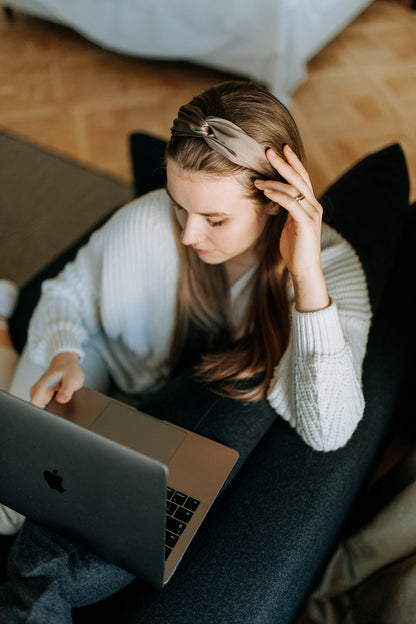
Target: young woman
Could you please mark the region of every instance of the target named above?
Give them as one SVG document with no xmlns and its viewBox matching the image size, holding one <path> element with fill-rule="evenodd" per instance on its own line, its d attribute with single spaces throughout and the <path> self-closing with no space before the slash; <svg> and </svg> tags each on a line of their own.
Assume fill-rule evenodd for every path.
<svg viewBox="0 0 416 624">
<path fill-rule="evenodd" d="M 57 401 L 67 402 L 83 384 L 108 393 L 113 388 L 148 412 L 165 417 L 162 397 L 188 397 L 189 408 L 175 417 L 177 422 L 240 450 L 239 467 L 277 417 L 286 420 L 309 447 L 319 451 L 332 451 L 346 444 L 363 414 L 364 403 L 361 388 L 361 369 L 371 317 L 365 277 L 356 253 L 340 235 L 322 223 L 322 207 L 316 199 L 304 163 L 303 149 L 296 125 L 288 110 L 265 89 L 247 82 L 227 82 L 208 89 L 179 110 L 166 151 L 167 186 L 136 200 L 116 213 L 56 279 L 44 283 L 42 296 L 31 323 L 28 343 L 9 391 L 44 407 L 56 392 Z M 39 595 L 32 599 L 27 611 L 54 607 L 53 618 L 34 621 L 70 622 L 70 605 L 92 602 L 103 596 L 93 583 L 86 595 L 68 592 L 68 577 L 75 583 L 76 572 L 47 569 L 48 549 L 44 529 L 25 522 L 12 558 L 14 584 L 3 589 L 1 613 L 7 613 L 8 622 L 19 622 L 16 595 L 26 595 L 25 580 L 29 563 L 22 564 L 18 546 L 42 542 L 32 559 L 44 578 L 62 575 L 62 584 L 40 583 Z M 131 580 L 130 576 L 103 562 L 95 568 L 97 579 L 113 578 L 106 586 L 107 594 Z M 51 538 L 54 550 L 63 541 Z"/>
</svg>

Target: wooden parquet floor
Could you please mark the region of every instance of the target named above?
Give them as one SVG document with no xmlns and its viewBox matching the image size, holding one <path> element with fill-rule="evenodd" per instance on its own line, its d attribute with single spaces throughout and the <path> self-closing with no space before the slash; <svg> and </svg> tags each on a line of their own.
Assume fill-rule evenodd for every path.
<svg viewBox="0 0 416 624">
<path fill-rule="evenodd" d="M 10 22 L 0 15 L 0 127 L 127 181 L 131 180 L 126 137 L 133 130 L 145 130 L 162 137 L 168 136 L 170 126 L 179 106 L 200 90 L 230 76 L 216 71 L 187 64 L 127 58 L 99 48 L 68 29 L 16 13 L 16 18 Z M 309 63 L 309 79 L 295 92 L 291 108 L 305 140 L 310 172 L 318 194 L 354 162 L 367 153 L 398 140 L 405 150 L 412 178 L 412 199 L 416 195 L 416 13 L 400 3 L 378 0 Z"/>
</svg>

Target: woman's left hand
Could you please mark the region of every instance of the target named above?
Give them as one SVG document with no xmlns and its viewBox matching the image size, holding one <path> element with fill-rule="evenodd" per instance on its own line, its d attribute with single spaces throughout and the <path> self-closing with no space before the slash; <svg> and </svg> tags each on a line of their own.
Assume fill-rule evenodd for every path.
<svg viewBox="0 0 416 624">
<path fill-rule="evenodd" d="M 266 154 L 270 163 L 288 183 L 271 180 L 256 180 L 254 184 L 274 203 L 286 209 L 288 213 L 287 219 L 281 235 L 280 244 L 280 252 L 292 277 L 295 293 L 296 307 L 298 311 L 311 311 L 327 307 L 330 303 L 323 274 L 321 262 L 321 234 L 323 209 L 315 197 L 309 176 L 303 165 L 289 146 L 285 144 L 284 149 L 285 160 L 275 154 L 272 150 L 268 150 Z"/>
</svg>

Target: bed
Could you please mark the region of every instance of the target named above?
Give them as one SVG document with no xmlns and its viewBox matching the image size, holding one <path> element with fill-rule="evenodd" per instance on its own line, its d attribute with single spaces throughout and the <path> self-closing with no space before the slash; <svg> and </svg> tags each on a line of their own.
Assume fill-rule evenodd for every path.
<svg viewBox="0 0 416 624">
<path fill-rule="evenodd" d="M 265 85 L 278 97 L 288 105 L 295 89 L 306 79 L 308 61 L 374 0 L 260 0 L 256 3 L 245 0 L 212 0 L 205 2 L 194 0 L 70 0 L 9 0 L 3 4 L 35 16 L 64 24 L 98 45 L 119 53 L 145 58 L 189 61 L 252 79 Z"/>
</svg>

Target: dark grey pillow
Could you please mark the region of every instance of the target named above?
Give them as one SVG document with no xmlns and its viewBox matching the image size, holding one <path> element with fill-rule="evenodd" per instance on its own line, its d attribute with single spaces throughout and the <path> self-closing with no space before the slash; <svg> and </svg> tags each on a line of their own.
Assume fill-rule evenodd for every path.
<svg viewBox="0 0 416 624">
<path fill-rule="evenodd" d="M 409 175 L 403 151 L 399 144 L 393 144 L 362 159 L 327 189 L 320 199 L 324 207 L 326 222 L 342 234 L 353 246 L 360 258 L 367 277 L 371 304 L 375 313 L 386 283 L 391 273 L 398 249 L 405 219 L 408 213 L 409 203 Z"/>
</svg>

